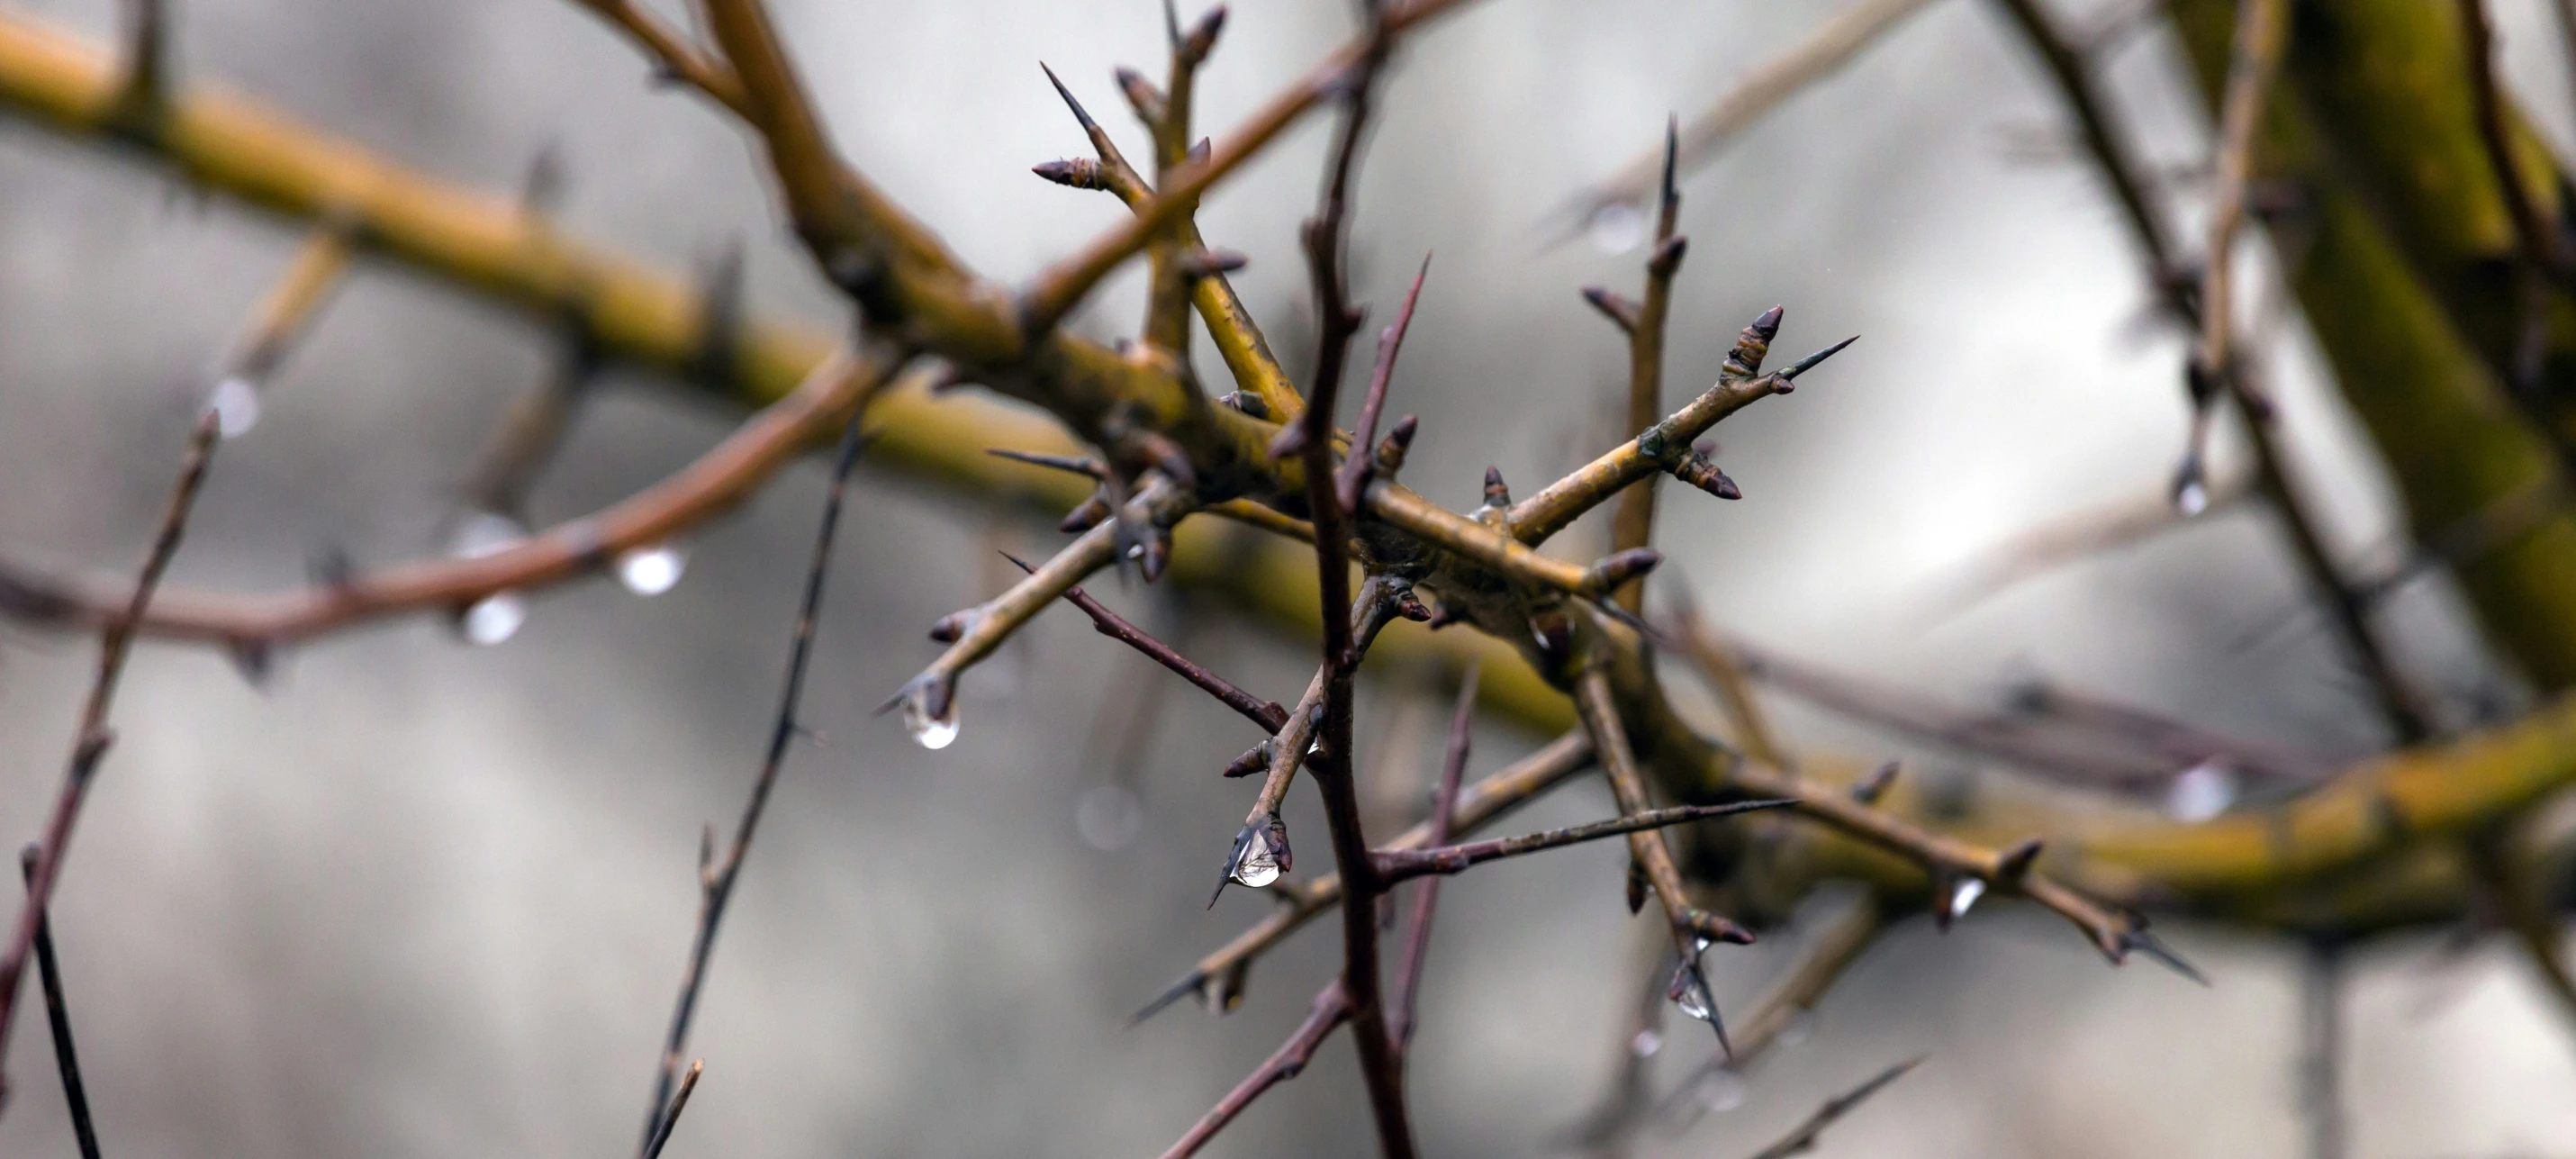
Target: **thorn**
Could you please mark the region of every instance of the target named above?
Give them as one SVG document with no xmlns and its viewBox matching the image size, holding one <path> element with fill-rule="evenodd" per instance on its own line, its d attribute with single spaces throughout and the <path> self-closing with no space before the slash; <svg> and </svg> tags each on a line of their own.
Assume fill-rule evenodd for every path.
<svg viewBox="0 0 2576 1159">
<path fill-rule="evenodd" d="M 1104 479 L 1108 476 L 1105 466 L 1097 460 L 1089 457 L 1056 455 L 1003 448 L 988 448 L 986 454 L 1021 463 L 1079 474 L 1095 479 Z"/>
<path fill-rule="evenodd" d="M 1668 114 L 1667 130 L 1660 186 L 1660 198 L 1663 211 L 1668 214 L 1674 211 L 1680 199 L 1677 186 L 1678 142 L 1678 114 Z"/>
<path fill-rule="evenodd" d="M 1418 417 L 1410 413 L 1399 418 L 1375 450 L 1376 473 L 1390 478 L 1401 471 L 1418 428 Z"/>
<path fill-rule="evenodd" d="M 1510 494 L 1498 467 L 1489 465 L 1485 474 L 1484 487 L 1484 501 L 1486 506 L 1495 508 L 1508 507 L 1511 502 Z"/>
<path fill-rule="evenodd" d="M 2123 953 L 2133 949 L 2142 952 L 2186 978 L 2204 987 L 2212 986 L 2210 980 L 2200 971 L 2143 928 L 2134 928 L 2121 935 L 2120 946 Z"/>
<path fill-rule="evenodd" d="M 1099 494 L 1095 493 L 1072 510 L 1059 522 L 1059 531 L 1068 534 L 1079 534 L 1090 530 L 1112 515 L 1111 508 Z"/>
<path fill-rule="evenodd" d="M 1205 974 L 1192 970 L 1170 985 L 1128 1018 L 1126 1025 L 1130 1028 L 1134 1027 L 1205 985 L 1206 979 Z"/>
<path fill-rule="evenodd" d="M 1625 897 L 1629 913 L 1633 916 L 1641 912 L 1648 899 L 1651 883 L 1641 863 L 1632 856 L 1627 874 Z"/>
<path fill-rule="evenodd" d="M 1640 547 L 1620 551 L 1602 559 L 1587 569 L 1584 578 L 1584 591 L 1596 595 L 1605 594 L 1654 570 L 1664 560 L 1662 554 L 1651 548 Z"/>
<path fill-rule="evenodd" d="M 1219 248 L 1192 249 L 1180 256 L 1176 267 L 1184 277 L 1194 279 L 1237 271 L 1248 265 L 1248 257 L 1239 251 Z"/>
<path fill-rule="evenodd" d="M 1589 286 L 1582 289 L 1581 294 L 1585 301 L 1591 305 L 1625 333 L 1633 334 L 1639 323 L 1640 307 L 1635 303 L 1602 286 Z"/>
<path fill-rule="evenodd" d="M 1780 377 L 1787 380 L 1792 380 L 1846 348 L 1858 340 L 1859 335 L 1854 335 L 1806 357 L 1782 372 Z"/>
<path fill-rule="evenodd" d="M 1997 875 L 2000 880 L 2017 881 L 2027 876 L 2044 846 L 2041 838 L 2034 837 L 2025 839 L 2003 852 L 1998 861 Z"/>
<path fill-rule="evenodd" d="M 1191 163 L 1204 163 L 1212 153 L 1212 141 L 1206 137 L 1202 137 L 1188 149 L 1186 160 Z"/>
<path fill-rule="evenodd" d="M 1087 134 L 1095 134 L 1100 131 L 1099 126 L 1051 68 L 1041 61 L 1041 69 Z"/>
</svg>

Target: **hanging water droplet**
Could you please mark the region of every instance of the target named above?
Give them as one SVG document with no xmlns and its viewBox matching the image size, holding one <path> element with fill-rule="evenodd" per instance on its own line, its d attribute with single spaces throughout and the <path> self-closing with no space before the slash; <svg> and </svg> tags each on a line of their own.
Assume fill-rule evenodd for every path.
<svg viewBox="0 0 2576 1159">
<path fill-rule="evenodd" d="M 1277 880 L 1282 873 L 1274 851 L 1267 841 L 1257 835 L 1251 840 L 1246 842 L 1235 865 L 1233 875 L 1236 881 L 1247 886 L 1257 888 L 1266 886 Z"/>
<path fill-rule="evenodd" d="M 1586 224 L 1592 242 L 1603 253 L 1613 255 L 1624 254 L 1633 250 L 1643 241 L 1645 232 L 1645 215 L 1635 206 L 1622 201 L 1600 206 L 1592 212 Z"/>
<path fill-rule="evenodd" d="M 2175 819 L 2188 822 L 2204 821 L 2223 813 L 2234 803 L 2239 791 L 2238 776 L 2224 763 L 2208 759 L 2178 774 L 2168 785 L 2164 798 L 2164 809 Z"/>
<path fill-rule="evenodd" d="M 1964 917 L 1981 897 L 1986 890 L 1986 883 L 1980 878 L 1968 877 L 1959 881 L 1952 891 L 1948 904 L 1949 916 L 1954 920 Z"/>
<path fill-rule="evenodd" d="M 1694 955 L 1703 954 L 1708 950 L 1713 943 L 1709 938 L 1703 936 L 1694 938 Z"/>
<path fill-rule="evenodd" d="M 1709 1072 L 1701 1079 L 1695 1092 L 1695 1101 L 1708 1112 L 1724 1113 L 1739 1108 L 1746 1099 L 1745 1085 L 1731 1070 L 1717 1069 Z"/>
<path fill-rule="evenodd" d="M 630 550 L 616 558 L 615 571 L 619 582 L 634 595 L 651 597 L 671 590 L 682 578 L 688 561 L 685 550 L 673 544 L 663 543 Z"/>
<path fill-rule="evenodd" d="M 459 629 L 469 642 L 484 646 L 497 645 L 509 639 L 522 627 L 528 615 L 525 598 L 513 591 L 504 591 L 485 597 L 469 606 L 459 619 Z"/>
<path fill-rule="evenodd" d="M 214 414 L 219 436 L 225 439 L 236 438 L 250 431 L 257 423 L 261 415 L 261 403 L 255 387 L 240 376 L 228 376 L 217 384 L 207 397 L 206 409 Z"/>
<path fill-rule="evenodd" d="M 1691 962 L 1685 961 L 1677 966 L 1666 995 L 1684 1015 L 1700 1021 L 1712 1021 L 1714 1014 L 1714 1005 L 1704 978 Z"/>
<path fill-rule="evenodd" d="M 1639 1058 L 1648 1058 L 1658 1053 L 1662 1045 L 1662 1035 L 1651 1027 L 1637 1032 L 1630 1042 L 1630 1050 L 1633 1056 Z"/>
<path fill-rule="evenodd" d="M 913 739 L 925 749 L 936 751 L 948 747 L 958 736 L 960 727 L 953 691 L 944 681 L 922 678 L 907 689 L 902 701 L 903 722 Z"/>
<path fill-rule="evenodd" d="M 2187 482 L 2175 493 L 2174 502 L 2176 509 L 2186 517 L 2198 516 L 2206 510 L 2209 504 L 2209 492 L 2204 483 L 2196 478 Z"/>
<path fill-rule="evenodd" d="M 1075 827 L 1085 843 L 1098 850 L 1113 852 L 1129 845 L 1141 829 L 1142 815 L 1141 803 L 1133 792 L 1123 786 L 1104 784 L 1088 788 L 1077 799 L 1075 810 Z"/>
</svg>

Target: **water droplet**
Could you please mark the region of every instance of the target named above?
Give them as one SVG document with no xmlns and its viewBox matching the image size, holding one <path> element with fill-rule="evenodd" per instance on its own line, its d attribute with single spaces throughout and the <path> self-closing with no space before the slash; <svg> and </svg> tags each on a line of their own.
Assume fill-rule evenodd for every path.
<svg viewBox="0 0 2576 1159">
<path fill-rule="evenodd" d="M 208 395 L 205 408 L 215 415 L 219 435 L 226 439 L 236 438 L 250 431 L 257 423 L 261 415 L 261 403 L 255 387 L 240 376 L 231 376 L 221 380 Z"/>
<path fill-rule="evenodd" d="M 1714 1015 L 1714 1005 L 1704 978 L 1691 962 L 1685 961 L 1677 966 L 1666 995 L 1684 1015 L 1700 1021 L 1711 1021 Z"/>
<path fill-rule="evenodd" d="M 504 591 L 486 597 L 470 605 L 460 618 L 459 629 L 469 642 L 485 646 L 500 644 L 515 635 L 527 618 L 527 605 L 524 597 L 513 591 Z"/>
<path fill-rule="evenodd" d="M 953 691 L 945 682 L 933 679 L 923 679 L 915 682 L 905 693 L 901 706 L 904 724 L 915 741 L 926 749 L 935 751 L 946 748 L 956 740 L 960 727 Z"/>
<path fill-rule="evenodd" d="M 1718 1113 L 1729 1112 L 1741 1106 L 1746 1098 L 1745 1084 L 1731 1070 L 1719 1069 L 1708 1072 L 1701 1080 L 1695 1093 L 1696 1100 L 1706 1111 Z"/>
<path fill-rule="evenodd" d="M 1613 255 L 1625 254 L 1635 249 L 1644 239 L 1646 225 L 1643 213 L 1635 206 L 1623 201 L 1600 206 L 1590 216 L 1586 224 L 1592 242 L 1603 253 Z"/>
<path fill-rule="evenodd" d="M 1703 954 L 1711 947 L 1712 941 L 1706 937 L 1697 937 L 1694 941 L 1693 955 Z"/>
<path fill-rule="evenodd" d="M 1140 831 L 1143 819 L 1141 804 L 1133 792 L 1123 786 L 1103 784 L 1086 789 L 1077 799 L 1074 818 L 1077 832 L 1085 843 L 1098 850 L 1114 852 L 1129 845 Z"/>
<path fill-rule="evenodd" d="M 649 597 L 667 592 L 677 584 L 683 576 L 688 561 L 685 549 L 665 543 L 633 549 L 619 556 L 616 561 L 615 570 L 619 583 L 633 594 Z"/>
<path fill-rule="evenodd" d="M 2164 806 L 2169 815 L 2178 820 L 2189 822 L 2205 821 L 2226 811 L 2234 803 L 2239 791 L 2238 778 L 2231 768 L 2216 760 L 2207 760 L 2195 765 L 2179 774 L 2170 782 L 2165 793 Z"/>
<path fill-rule="evenodd" d="M 1256 888 L 1267 886 L 1278 879 L 1282 872 L 1274 848 L 1257 832 L 1251 839 L 1245 843 L 1234 868 L 1234 879 L 1244 885 Z"/>
<path fill-rule="evenodd" d="M 2198 478 L 2185 483 L 2174 495 L 2174 504 L 2177 510 L 2186 517 L 2198 516 L 2206 510 L 2209 504 L 2209 493 L 2207 487 Z"/>
<path fill-rule="evenodd" d="M 1965 917 L 1986 890 L 1986 883 L 1980 878 L 1968 877 L 1959 881 L 1952 891 L 1949 901 L 1949 915 L 1954 920 Z"/>
<path fill-rule="evenodd" d="M 1648 1058 L 1658 1053 L 1662 1045 L 1662 1037 L 1658 1031 L 1651 1028 L 1639 1030 L 1631 1040 L 1630 1049 L 1632 1055 L 1638 1058 Z"/>
<path fill-rule="evenodd" d="M 1131 561 L 1140 560 L 1145 556 L 1146 546 L 1140 542 L 1129 546 L 1126 551 L 1125 558 Z"/>
</svg>

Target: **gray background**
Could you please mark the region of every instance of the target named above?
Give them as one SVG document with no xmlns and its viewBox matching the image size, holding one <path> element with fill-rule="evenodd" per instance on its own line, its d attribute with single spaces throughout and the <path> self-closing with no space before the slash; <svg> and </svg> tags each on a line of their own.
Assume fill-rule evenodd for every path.
<svg viewBox="0 0 2576 1159">
<path fill-rule="evenodd" d="M 618 1155 L 631 1145 L 692 918 L 699 825 L 733 818 L 763 742 L 822 476 L 805 463 L 696 542 L 686 582 L 650 601 L 597 582 L 546 594 L 517 639 L 473 649 L 427 618 L 375 625 L 296 650 L 264 691 L 201 650 L 145 648 L 56 910 L 95 1103 L 113 1155 Z M 2348 752 L 2370 737 L 2313 628 L 2245 639 L 2291 609 L 2284 555 L 2246 515 L 2029 583 L 1961 617 L 1925 618 L 1920 593 L 2013 528 L 2160 485 L 2182 433 L 2177 336 L 2148 327 L 2133 256 L 2029 59 L 1986 3 L 1942 0 L 1840 78 L 1798 98 L 1687 185 L 1674 389 L 1702 382 L 1753 312 L 1786 302 L 1785 349 L 1868 335 L 1793 398 L 1764 403 L 1720 431 L 1741 504 L 1670 491 L 1659 539 L 1722 623 L 1771 645 L 1970 700 L 2037 673 L 2244 732 Z M 1131 702 L 1167 682 L 1059 611 L 969 684 L 962 741 L 927 754 L 867 711 L 934 653 L 922 626 L 998 585 L 988 549 L 1044 550 L 1052 531 L 872 475 L 846 525 L 806 716 L 830 743 L 797 751 L 738 894 L 692 1051 L 709 1063 L 672 1155 L 1135 1154 L 1159 1150 L 1279 1040 L 1338 957 L 1326 929 L 1262 962 L 1244 1010 L 1221 1021 L 1185 1008 L 1128 1031 L 1127 1011 L 1266 907 L 1245 890 L 1200 909 L 1242 792 L 1207 775 L 1249 739 L 1219 707 L 1176 695 L 1141 729 Z M 1391 304 L 1423 249 L 1438 255 L 1396 391 L 1424 420 L 1412 481 L 1463 508 L 1488 461 L 1528 487 L 1596 447 L 1625 356 L 1575 288 L 1634 285 L 1638 255 L 1536 244 L 1543 214 L 1842 5 L 1493 0 L 1423 36 L 1394 81 L 1358 199 L 1357 292 Z M 2224 928 L 2174 931 L 2218 983 L 2203 991 L 2150 968 L 2111 972 L 2058 924 L 1997 904 L 1945 937 L 1910 926 L 1873 951 L 1824 1006 L 1809 1038 L 1758 1068 L 1743 1106 L 1651 1144 L 1665 1154 L 1739 1155 L 1883 1064 L 1928 1050 L 1932 1061 L 1828 1137 L 1825 1154 L 2236 1156 L 2294 1149 L 2295 954 Z M 835 310 L 781 230 L 738 132 L 690 96 L 650 90 L 630 49 L 561 0 L 182 0 L 178 66 L 455 182 L 506 190 L 544 142 L 569 163 L 568 227 L 679 269 L 742 237 L 760 310 L 824 323 Z M 100 149 L 6 121 L 0 145 L 0 547 L 61 571 L 129 574 L 161 505 L 200 371 L 284 264 L 295 234 Z M 432 551 L 472 451 L 509 398 L 547 372 L 551 342 L 521 318 L 367 262 L 284 370 L 259 429 L 224 448 L 174 583 L 244 591 L 296 586 L 322 550 L 377 564 Z M 850 156 L 989 275 L 1021 278 L 1116 219 L 1115 204 L 1031 180 L 1025 166 L 1082 149 L 1035 64 L 1051 62 L 1106 120 L 1121 112 L 1107 69 L 1162 59 L 1152 3 L 774 3 Z M 1546 1155 L 1594 1097 L 1619 1045 L 1637 932 L 1618 904 L 1621 858 L 1606 845 L 1476 872 L 1445 894 L 1414 1078 L 1418 1126 L 1433 1154 Z M 2444 959 L 2429 934 L 2374 945 L 2350 999 L 2358 1156 L 2564 1154 L 2576 1132 L 2569 1031 L 2500 946 Z M 542 520 L 595 509 L 685 463 L 737 416 L 659 385 L 621 380 L 589 412 L 535 499 Z M 0 633 L 0 834 L 32 834 L 56 784 L 93 647 L 12 627 Z M 1211 238 L 1254 257 L 1240 284 L 1283 348 L 1308 332 L 1293 238 L 1324 144 L 1319 121 L 1229 185 L 1202 218 Z M 2301 452 L 2334 484 L 2337 541 L 2355 559 L 2386 558 L 2387 500 L 2291 325 L 2270 346 Z M 1241 115 L 1346 33 L 1341 5 L 1245 0 L 1203 82 L 1210 128 Z M 1212 1154 L 1351 1154 L 1370 1145 L 1347 1047 L 1338 1038 L 1306 1076 L 1260 1103 Z M 1191 606 L 1127 596 L 1215 663 L 1283 700 L 1300 684 L 1308 649 Z M 2114 74 L 2160 159 L 2187 163 L 2202 147 L 2169 42 L 2126 48 Z M 18 1028 L 0 1155 L 71 1153 L 40 1020 Z M 1362 739 L 1420 778 L 1434 759 L 1436 693 L 1387 679 L 1371 683 Z M 2406 605 L 2411 660 L 2455 692 L 2493 681 L 2437 588 Z M 2554 43 L 2535 3 L 2503 5 L 2509 71 L 2547 125 L 2564 129 Z M 1077 830 L 1076 800 L 1111 782 L 1141 795 L 1142 829 L 1111 850 Z M 1795 934 L 1718 959 L 1722 999 L 1752 996 Z M 105 0 L 13 0 L 10 9 L 103 37 L 115 15 Z M 1607 795 L 1587 783 L 1530 812 L 1533 825 L 1600 816 Z M 1892 744 L 1799 715 L 1798 737 L 1869 754 Z M 1132 277 L 1081 320 L 1104 336 L 1132 324 Z M 1661 1062 L 1668 1083 L 1707 1047 L 1677 1031 Z M 1479 771 L 1537 739 L 1485 733 Z"/>
</svg>

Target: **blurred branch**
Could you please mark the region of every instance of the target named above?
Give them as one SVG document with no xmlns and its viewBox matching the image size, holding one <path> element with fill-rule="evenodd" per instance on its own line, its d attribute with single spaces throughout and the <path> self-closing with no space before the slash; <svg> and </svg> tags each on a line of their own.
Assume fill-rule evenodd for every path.
<svg viewBox="0 0 2576 1159">
<path fill-rule="evenodd" d="M 1399 1054 L 1409 1048 L 1416 1022 L 1416 1010 L 1441 883 L 1436 875 L 1416 885 L 1415 902 L 1402 955 L 1394 997 L 1391 1001 L 1390 1038 Z M 1448 843 L 1456 811 L 1463 775 L 1470 754 L 1472 721 L 1479 670 L 1471 667 L 1462 679 L 1431 814 L 1426 823 L 1425 848 L 1438 848 Z"/>
<path fill-rule="evenodd" d="M 1295 1078 L 1303 1070 L 1326 1036 L 1349 1019 L 1351 1007 L 1339 979 L 1327 984 L 1310 1005 L 1310 1013 L 1290 1037 L 1249 1076 L 1219 1101 L 1186 1135 L 1163 1153 L 1162 1159 L 1183 1159 L 1196 1153 L 1256 1098 L 1277 1084 Z"/>
<path fill-rule="evenodd" d="M 60 969 L 57 959 L 48 914 L 39 910 L 33 948 L 59 1076 L 68 1113 L 81 1159 L 100 1159 L 101 1152 L 77 1056 Z M 22 875 L 32 884 L 39 849 L 31 845 L 21 852 Z"/>
<path fill-rule="evenodd" d="M 1606 207 L 1643 203 L 1657 190 L 1659 172 L 1694 171 L 1712 160 L 1733 138 L 1787 98 L 1832 75 L 1872 43 L 1928 4 L 1928 0 L 1859 0 L 1801 42 L 1753 67 L 1714 105 L 1675 130 L 1664 149 L 1643 154 L 1577 195 L 1558 213 L 1560 238 L 1567 237 Z"/>
<path fill-rule="evenodd" d="M 2251 476 L 2239 472 L 2205 478 L 2206 500 L 2199 512 L 2186 514 L 2163 492 L 2133 496 L 2051 517 L 1981 549 L 1924 585 L 1920 605 L 1929 615 L 1953 615 L 2033 577 L 2059 567 L 2134 546 L 2222 514 L 2253 494 Z"/>
<path fill-rule="evenodd" d="M 1750 1159 L 1785 1159 L 1812 1151 L 1825 1129 L 1848 1114 L 1860 1104 L 1926 1060 L 1919 1057 L 1892 1066 L 1851 1091 L 1829 1099 L 1809 1118 L 1784 1137 L 1754 1154 Z"/>
</svg>

